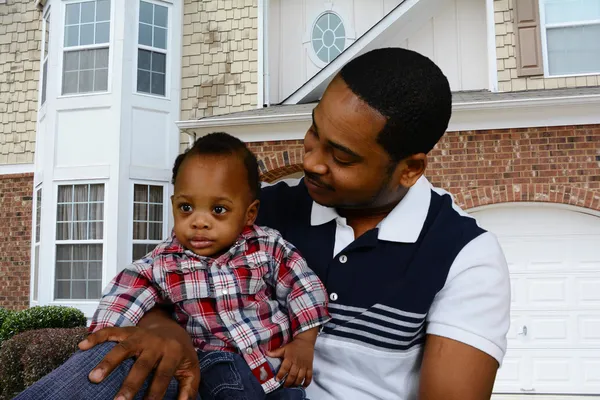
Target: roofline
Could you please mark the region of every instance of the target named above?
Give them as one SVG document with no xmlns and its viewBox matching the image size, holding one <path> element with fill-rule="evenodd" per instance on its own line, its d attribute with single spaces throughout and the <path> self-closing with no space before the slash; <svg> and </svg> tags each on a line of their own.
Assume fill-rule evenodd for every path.
<svg viewBox="0 0 600 400">
<path fill-rule="evenodd" d="M 395 22 L 416 4 L 421 0 L 402 0 L 397 6 L 356 40 L 337 57 L 286 98 L 280 103 L 285 105 L 294 104 L 299 104 L 317 87 L 333 77 L 341 68 L 363 50 Z"/>
<path fill-rule="evenodd" d="M 472 102 L 456 103 L 452 105 L 453 113 L 459 111 L 495 109 L 508 109 L 522 107 L 538 107 L 568 105 L 587 104 L 595 102 L 600 103 L 600 94 L 594 94 L 590 95 L 561 96 L 542 98 L 536 98 L 514 99 L 477 102 Z M 311 120 L 312 116 L 312 112 L 299 112 L 297 113 L 290 113 L 269 115 L 247 116 L 249 115 L 239 117 L 231 116 L 212 117 L 196 120 L 191 120 L 177 121 L 176 124 L 180 129 L 208 128 L 244 125 L 275 124 L 285 122 L 294 122 Z"/>
</svg>

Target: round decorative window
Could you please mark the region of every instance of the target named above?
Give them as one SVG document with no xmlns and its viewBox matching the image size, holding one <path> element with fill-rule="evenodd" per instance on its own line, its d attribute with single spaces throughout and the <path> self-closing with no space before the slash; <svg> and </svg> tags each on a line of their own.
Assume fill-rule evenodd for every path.
<svg viewBox="0 0 600 400">
<path fill-rule="evenodd" d="M 319 59 L 325 63 L 329 63 L 339 55 L 345 49 L 346 35 L 345 28 L 341 19 L 338 15 L 332 12 L 326 12 L 319 17 L 314 24 L 311 39 L 313 50 Z"/>
</svg>

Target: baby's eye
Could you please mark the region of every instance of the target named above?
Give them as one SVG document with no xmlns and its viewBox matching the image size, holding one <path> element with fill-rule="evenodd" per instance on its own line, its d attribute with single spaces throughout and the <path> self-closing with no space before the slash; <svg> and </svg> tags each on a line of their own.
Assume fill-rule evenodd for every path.
<svg viewBox="0 0 600 400">
<path fill-rule="evenodd" d="M 183 204 L 179 206 L 180 210 L 184 212 L 184 213 L 188 213 L 192 211 L 192 206 L 189 204 Z"/>
<path fill-rule="evenodd" d="M 221 206 L 215 206 L 213 210 L 215 214 L 220 215 L 221 215 L 225 214 L 227 210 L 223 207 Z"/>
</svg>

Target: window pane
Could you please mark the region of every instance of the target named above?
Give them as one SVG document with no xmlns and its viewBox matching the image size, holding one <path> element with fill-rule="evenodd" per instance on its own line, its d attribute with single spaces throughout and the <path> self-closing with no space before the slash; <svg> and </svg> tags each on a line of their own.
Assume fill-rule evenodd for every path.
<svg viewBox="0 0 600 400">
<path fill-rule="evenodd" d="M 90 212 L 89 219 L 91 220 L 102 221 L 103 219 L 103 210 L 104 208 L 103 203 L 91 203 L 90 206 Z"/>
<path fill-rule="evenodd" d="M 89 225 L 89 238 L 90 240 L 101 239 L 103 238 L 103 222 L 90 222 Z"/>
<path fill-rule="evenodd" d="M 575 74 L 596 73 L 600 72 L 600 25 L 592 25 L 573 27 L 547 29 L 547 39 L 549 70 L 550 75 L 562 75 Z"/>
<path fill-rule="evenodd" d="M 137 89 L 139 92 L 150 93 L 150 72 L 144 71 L 138 69 L 137 85 Z"/>
<path fill-rule="evenodd" d="M 73 246 L 72 251 L 72 260 L 78 261 L 87 260 L 88 258 L 88 246 L 86 245 L 76 245 L 78 246 Z"/>
<path fill-rule="evenodd" d="M 58 191 L 58 203 L 65 203 L 72 202 L 73 200 L 73 189 L 72 185 L 65 185 L 63 186 L 59 186 Z"/>
<path fill-rule="evenodd" d="M 95 2 L 91 1 L 92 2 L 87 2 L 81 3 L 81 23 L 85 23 L 94 22 L 95 20 Z"/>
<path fill-rule="evenodd" d="M 134 186 L 134 201 L 137 202 L 147 202 L 148 198 L 147 193 L 148 193 L 148 189 L 146 185 L 142 185 L 136 184 Z"/>
<path fill-rule="evenodd" d="M 110 23 L 108 22 L 103 22 L 105 23 L 100 23 L 96 24 L 96 31 L 95 42 L 96 44 L 107 43 L 109 42 L 110 30 Z"/>
<path fill-rule="evenodd" d="M 86 203 L 82 204 L 75 204 L 74 208 L 73 209 L 74 213 L 73 214 L 73 219 L 76 221 L 87 221 L 88 219 L 88 205 L 89 204 Z"/>
<path fill-rule="evenodd" d="M 156 52 L 152 52 L 152 71 L 154 72 L 158 72 L 165 73 L 166 65 L 166 55 L 161 53 Z"/>
<path fill-rule="evenodd" d="M 162 240 L 162 223 L 148 223 L 149 227 L 149 235 L 148 239 L 151 240 Z"/>
<path fill-rule="evenodd" d="M 149 221 L 157 221 L 162 222 L 163 218 L 162 217 L 163 209 L 162 205 L 149 204 Z"/>
<path fill-rule="evenodd" d="M 72 206 L 69 204 L 58 204 L 57 207 L 57 221 L 61 222 L 62 221 L 70 221 L 72 217 Z"/>
<path fill-rule="evenodd" d="M 166 49 L 166 39 L 167 33 L 166 29 L 159 27 L 154 27 L 154 39 L 153 43 L 154 47 L 160 48 L 162 49 Z"/>
<path fill-rule="evenodd" d="M 101 282 L 102 281 L 89 281 L 88 284 L 88 299 L 97 299 L 101 298 L 102 291 Z"/>
<path fill-rule="evenodd" d="M 73 263 L 72 272 L 72 279 L 87 279 L 87 262 L 75 262 Z"/>
<path fill-rule="evenodd" d="M 99 0 L 97 2 L 96 17 L 96 21 L 109 21 L 110 19 L 110 0 Z"/>
<path fill-rule="evenodd" d="M 56 248 L 56 260 L 59 261 L 71 260 L 72 258 L 72 250 L 71 246 L 65 245 L 58 245 Z"/>
<path fill-rule="evenodd" d="M 154 249 L 155 245 L 153 244 L 133 244 L 133 251 L 132 256 L 134 262 L 143 258 Z"/>
<path fill-rule="evenodd" d="M 70 232 L 70 224 L 68 223 L 57 223 L 56 230 L 56 239 L 59 240 L 69 240 L 71 239 Z"/>
<path fill-rule="evenodd" d="M 154 203 L 158 203 L 162 204 L 163 202 L 163 187 L 161 186 L 150 186 L 149 196 L 150 195 L 149 201 Z"/>
<path fill-rule="evenodd" d="M 76 72 L 65 72 L 63 75 L 63 84 L 62 93 L 65 94 L 77 93 L 78 79 L 78 72 L 74 71 Z"/>
<path fill-rule="evenodd" d="M 68 25 L 77 24 L 79 23 L 80 3 L 76 3 L 72 4 L 67 4 L 66 7 L 66 24 Z"/>
<path fill-rule="evenodd" d="M 80 26 L 80 45 L 89 45 L 94 43 L 94 24 L 86 24 Z"/>
<path fill-rule="evenodd" d="M 65 45 L 66 47 L 79 45 L 79 25 L 74 25 L 72 26 L 66 26 L 65 31 Z"/>
<path fill-rule="evenodd" d="M 133 219 L 136 221 L 147 221 L 148 217 L 147 213 L 147 209 L 148 207 L 146 203 L 142 203 L 142 204 L 135 203 L 134 206 L 133 215 Z"/>
<path fill-rule="evenodd" d="M 88 223 L 86 222 L 81 222 L 77 223 L 73 223 L 73 240 L 88 240 Z"/>
<path fill-rule="evenodd" d="M 87 202 L 88 200 L 88 185 L 75 185 L 74 188 L 74 202 Z"/>
<path fill-rule="evenodd" d="M 56 267 L 56 279 L 71 279 L 71 263 L 69 262 L 57 262 Z"/>
<path fill-rule="evenodd" d="M 138 67 L 139 69 L 148 70 L 148 72 L 151 68 L 151 52 L 146 50 L 140 50 L 142 49 L 138 50 Z"/>
<path fill-rule="evenodd" d="M 139 44 L 150 46 L 152 46 L 152 28 L 150 25 L 146 25 L 141 23 L 139 25 L 139 37 L 138 35 Z"/>
<path fill-rule="evenodd" d="M 38 292 L 39 270 L 39 246 L 35 246 L 35 259 L 33 277 L 33 300 L 36 301 L 38 300 Z"/>
<path fill-rule="evenodd" d="M 153 5 L 150 3 L 146 3 L 148 2 L 141 1 L 140 4 L 140 14 L 139 18 L 140 22 L 143 22 L 148 24 L 152 24 L 153 20 Z"/>
<path fill-rule="evenodd" d="M 161 95 L 165 95 L 165 75 L 161 73 L 152 73 L 151 90 L 153 94 Z"/>
<path fill-rule="evenodd" d="M 167 28 L 167 19 L 168 11 L 167 7 L 155 5 L 154 16 L 154 25 Z"/>
<path fill-rule="evenodd" d="M 93 184 L 89 186 L 90 194 L 90 201 L 103 201 L 104 199 L 104 185 L 102 184 Z"/>
<path fill-rule="evenodd" d="M 545 7 L 546 24 L 590 21 L 600 19 L 600 0 L 546 0 Z"/>
<path fill-rule="evenodd" d="M 77 52 L 80 53 L 80 61 L 79 68 L 80 70 L 89 69 L 93 69 L 94 67 L 94 57 L 95 55 L 93 50 L 85 50 L 87 51 Z"/>
<path fill-rule="evenodd" d="M 94 87 L 94 91 L 106 91 L 108 88 L 108 69 L 101 69 L 95 71 Z"/>
<path fill-rule="evenodd" d="M 102 245 L 100 244 L 90 244 L 92 245 L 87 245 L 88 249 L 88 256 L 90 260 L 98 261 L 102 261 Z"/>
<path fill-rule="evenodd" d="M 72 299 L 86 299 L 87 297 L 86 292 L 86 281 L 72 281 Z"/>
<path fill-rule="evenodd" d="M 144 240 L 148 239 L 147 234 L 147 223 L 145 222 L 134 222 L 133 227 L 133 239 L 138 240 Z"/>
<path fill-rule="evenodd" d="M 94 51 L 95 53 L 95 68 L 99 69 L 104 68 L 108 68 L 109 49 L 98 49 Z"/>
<path fill-rule="evenodd" d="M 64 55 L 64 70 L 67 71 L 74 71 L 78 70 L 79 66 L 79 62 L 80 52 L 78 51 L 72 51 L 70 52 L 65 52 Z"/>
<path fill-rule="evenodd" d="M 89 265 L 88 274 L 88 278 L 91 279 L 99 279 L 101 278 L 102 270 L 102 263 L 100 262 L 90 262 Z"/>
<path fill-rule="evenodd" d="M 70 289 L 70 281 L 57 281 L 56 284 L 56 288 L 55 299 L 69 299 L 71 298 Z"/>
</svg>

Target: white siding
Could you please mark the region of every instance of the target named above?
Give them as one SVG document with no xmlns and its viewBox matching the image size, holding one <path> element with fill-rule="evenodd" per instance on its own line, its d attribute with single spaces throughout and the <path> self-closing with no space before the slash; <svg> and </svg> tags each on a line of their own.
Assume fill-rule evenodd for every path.
<svg viewBox="0 0 600 400">
<path fill-rule="evenodd" d="M 418 28 L 409 32 L 405 29 L 381 39 L 376 47 L 399 46 L 417 51 L 433 59 L 447 75 L 453 91 L 488 89 L 487 39 L 485 2 L 480 0 L 449 0 L 444 3 L 444 7 L 432 12 L 432 16 Z M 285 99 L 318 72 L 322 66 L 315 62 L 310 45 L 310 32 L 315 19 L 323 12 L 328 10 L 323 1 L 315 0 L 290 1 L 282 0 L 271 0 L 269 20 L 269 66 L 271 103 L 276 103 Z M 347 36 L 346 48 L 368 30 L 402 1 L 398 0 L 347 0 L 333 3 L 331 10 L 337 13 L 343 19 Z"/>
</svg>

